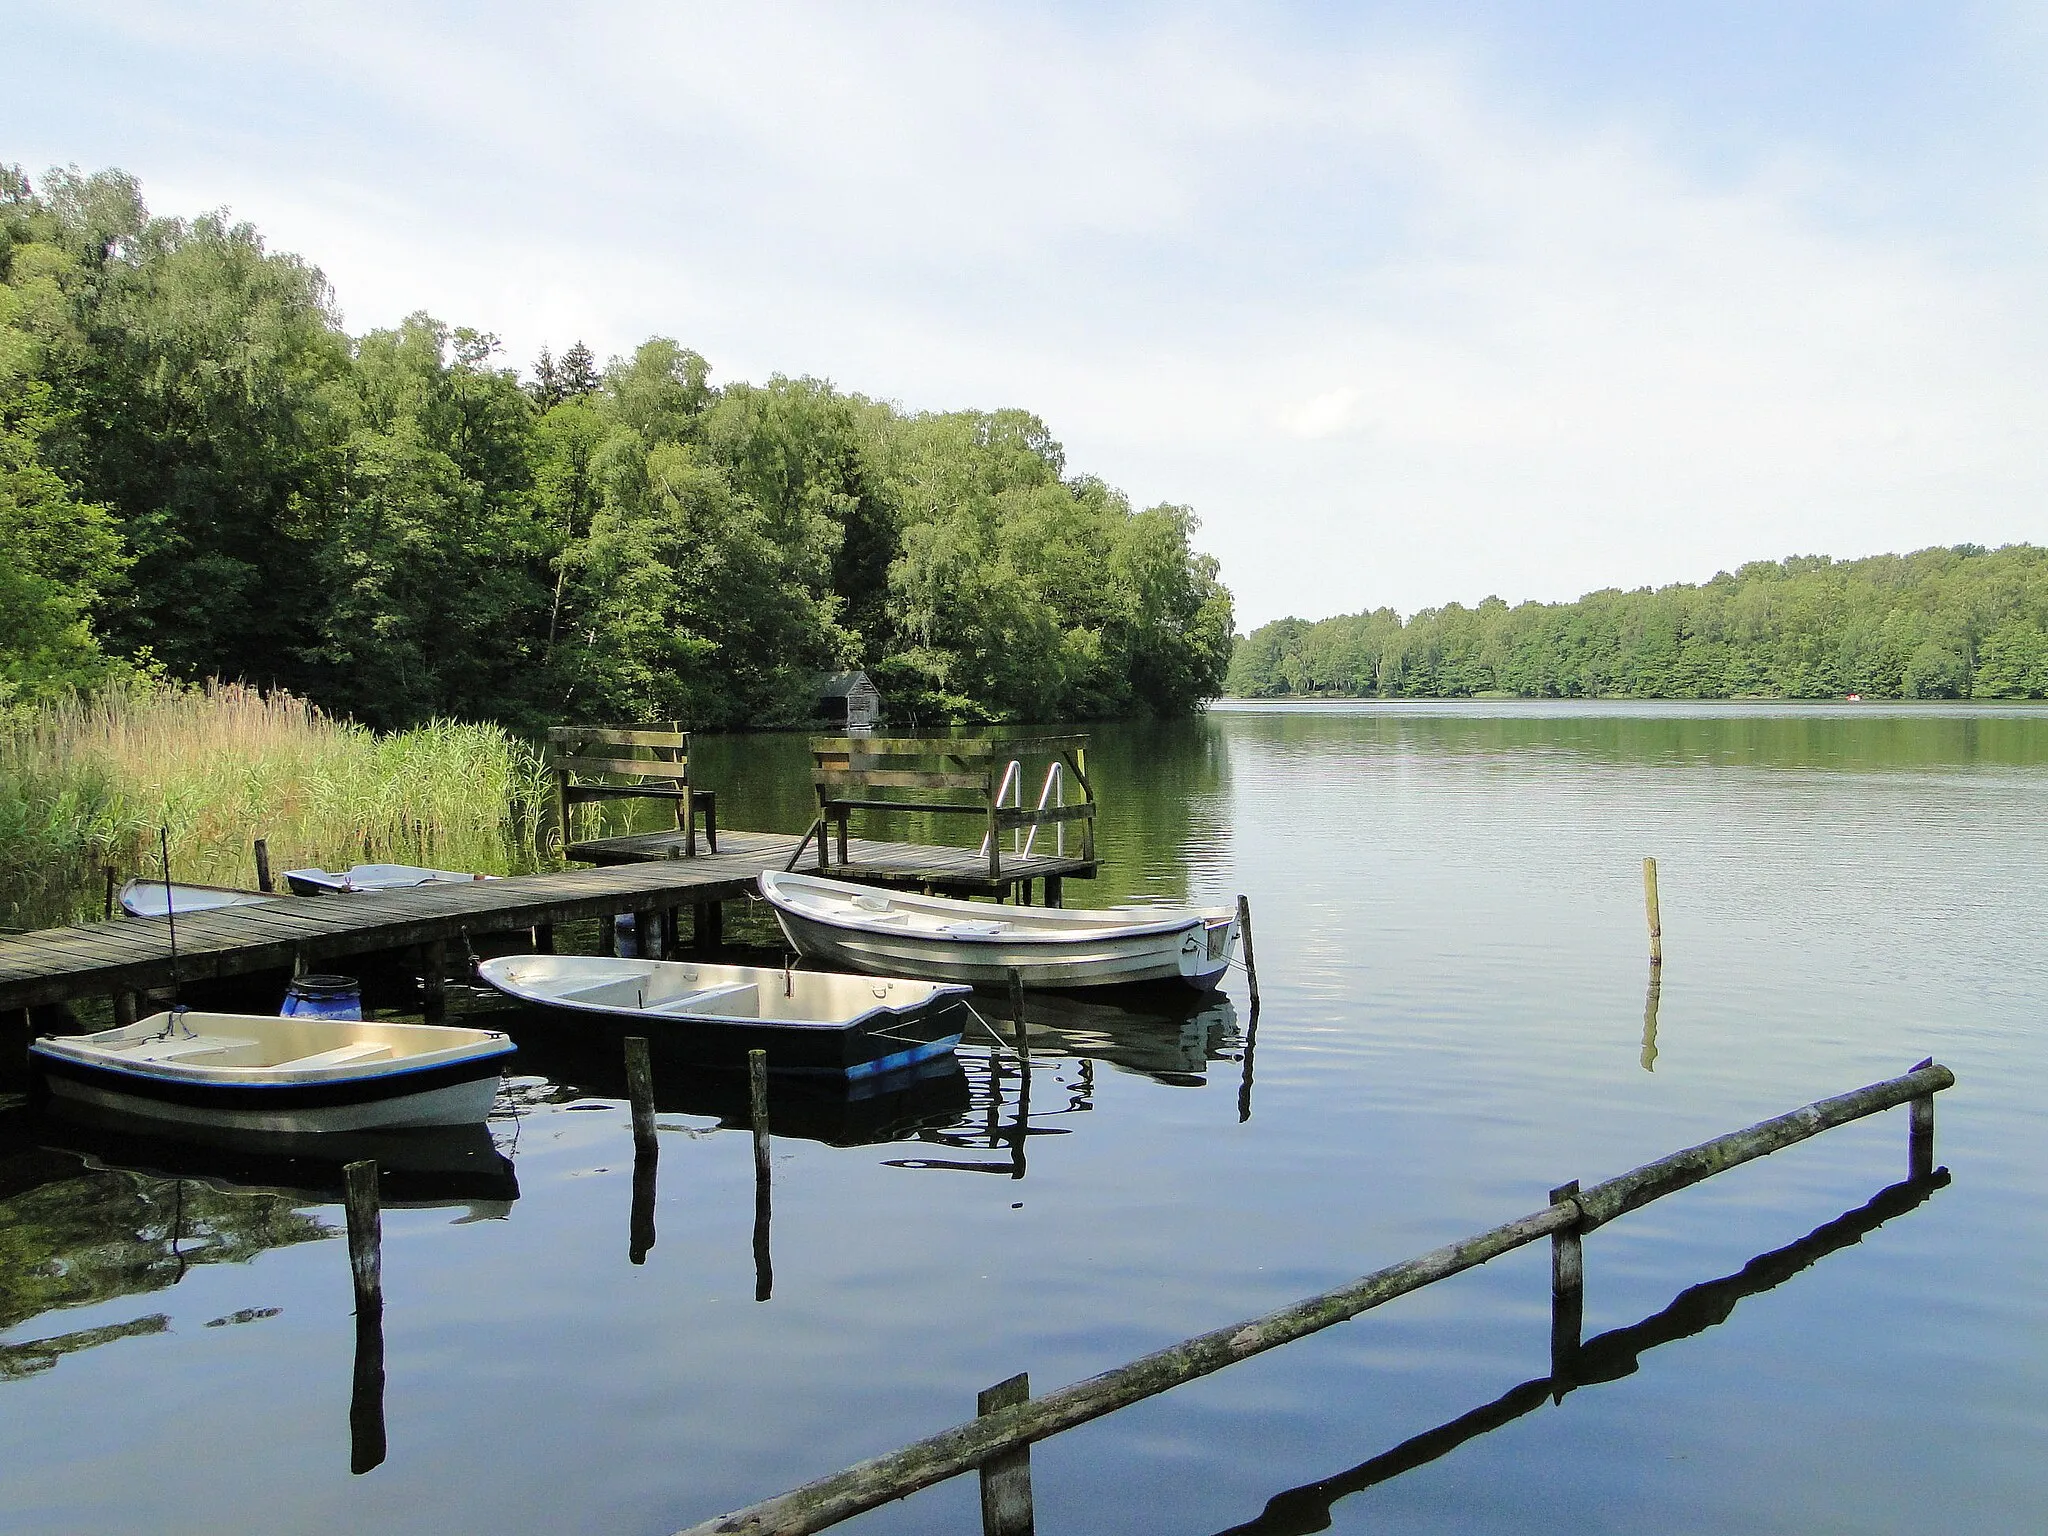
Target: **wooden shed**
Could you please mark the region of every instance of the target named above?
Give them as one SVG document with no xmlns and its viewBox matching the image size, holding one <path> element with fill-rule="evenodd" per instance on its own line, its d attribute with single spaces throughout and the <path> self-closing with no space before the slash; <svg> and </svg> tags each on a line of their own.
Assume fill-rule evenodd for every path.
<svg viewBox="0 0 2048 1536">
<path fill-rule="evenodd" d="M 881 719 L 881 694 L 864 670 L 821 675 L 818 683 L 819 715 L 826 721 L 844 726 L 850 730 L 870 729 Z"/>
</svg>

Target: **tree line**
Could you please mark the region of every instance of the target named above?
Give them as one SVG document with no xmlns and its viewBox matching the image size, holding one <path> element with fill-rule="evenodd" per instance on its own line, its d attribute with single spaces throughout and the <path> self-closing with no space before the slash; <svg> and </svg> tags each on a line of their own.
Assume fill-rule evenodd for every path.
<svg viewBox="0 0 2048 1536">
<path fill-rule="evenodd" d="M 0 167 L 0 706 L 87 688 L 125 670 L 276 684 L 376 726 L 455 716 L 530 726 L 569 719 L 677 721 L 700 727 L 792 722 L 812 713 L 818 671 L 866 665 L 898 719 L 1043 719 L 1185 714 L 1221 690 L 1234 636 L 1231 600 L 1185 506 L 1134 507 L 1118 489 L 1069 468 L 1047 425 L 1025 410 L 909 412 L 808 377 L 715 385 L 704 357 L 661 336 L 602 366 L 580 342 L 520 378 L 490 335 L 417 313 L 395 328 L 348 335 L 320 270 L 225 215 L 152 217 L 132 176 Z"/>
<path fill-rule="evenodd" d="M 1471 609 L 1455 603 L 1402 618 L 1388 608 L 1311 622 L 1290 618 L 1263 625 L 1238 642 L 1226 682 L 1232 696 L 1472 697 L 1815 698 L 1858 693 L 1869 697 L 2048 699 L 2048 550 L 2025 544 L 1995 549 L 1960 545 L 1841 562 L 1820 555 L 1754 562 L 1700 584 L 1592 592 L 1574 602 L 1508 604 L 1493 596 Z"/>
</svg>

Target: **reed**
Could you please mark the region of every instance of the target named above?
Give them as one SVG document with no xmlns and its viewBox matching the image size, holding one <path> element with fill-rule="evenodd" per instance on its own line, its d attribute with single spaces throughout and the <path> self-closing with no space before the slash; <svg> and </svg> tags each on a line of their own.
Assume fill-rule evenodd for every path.
<svg viewBox="0 0 2048 1536">
<path fill-rule="evenodd" d="M 254 886 L 253 839 L 265 836 L 275 867 L 350 863 L 362 859 L 436 862 L 500 874 L 529 852 L 547 784 L 538 751 L 496 725 L 441 721 L 385 735 L 330 715 L 290 693 L 216 682 L 199 687 L 137 682 L 19 712 L 0 725 L 0 924 L 31 926 L 78 919 L 96 908 L 94 873 L 106 863 L 128 873 L 155 869 L 153 829 L 169 826 L 174 870 L 181 879 Z"/>
</svg>

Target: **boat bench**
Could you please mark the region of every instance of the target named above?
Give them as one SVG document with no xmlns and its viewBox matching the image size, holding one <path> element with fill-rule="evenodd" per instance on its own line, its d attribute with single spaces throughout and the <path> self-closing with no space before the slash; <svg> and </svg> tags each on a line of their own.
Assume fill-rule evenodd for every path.
<svg viewBox="0 0 2048 1536">
<path fill-rule="evenodd" d="M 393 1051 L 388 1044 L 357 1042 L 276 1064 L 274 1070 L 297 1070 L 335 1066 L 392 1057 Z"/>
<path fill-rule="evenodd" d="M 711 988 L 650 1006 L 646 1012 L 677 1016 L 709 1013 L 754 1017 L 759 1013 L 758 986 L 754 983 L 735 983 Z"/>
<path fill-rule="evenodd" d="M 160 1040 L 152 1039 L 135 1042 L 123 1049 L 136 1059 L 157 1062 L 167 1062 L 218 1054 L 255 1047 L 259 1042 L 248 1038 L 203 1035 Z"/>
</svg>

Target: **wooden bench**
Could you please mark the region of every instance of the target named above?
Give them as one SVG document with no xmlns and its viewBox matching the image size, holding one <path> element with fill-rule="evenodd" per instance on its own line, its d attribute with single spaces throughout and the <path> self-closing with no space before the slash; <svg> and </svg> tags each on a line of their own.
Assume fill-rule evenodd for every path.
<svg viewBox="0 0 2048 1536">
<path fill-rule="evenodd" d="M 1086 770 L 1086 736 L 889 738 L 863 735 L 812 738 L 813 776 L 820 814 L 806 838 L 816 837 L 819 870 L 828 867 L 827 831 L 836 830 L 838 864 L 849 863 L 849 821 L 852 811 L 972 815 L 986 822 L 983 850 L 989 882 L 1002 881 L 1003 834 L 1044 827 L 1078 823 L 1083 841 L 1082 861 L 1093 863 L 1096 802 Z M 1053 796 L 1065 801 L 1068 783 L 1082 796 L 1076 804 L 1052 803 Z M 793 869 L 803 854 L 801 843 L 787 866 Z M 1026 805 L 1027 795 L 1048 803 Z"/>
<path fill-rule="evenodd" d="M 698 788 L 691 783 L 687 732 L 589 727 L 556 727 L 548 731 L 548 766 L 555 779 L 558 809 L 565 849 L 571 840 L 570 808 L 581 803 L 624 798 L 662 799 L 674 803 L 677 828 L 685 833 L 685 855 L 695 857 L 698 818 L 701 814 L 709 851 L 717 853 L 716 791 Z"/>
</svg>

